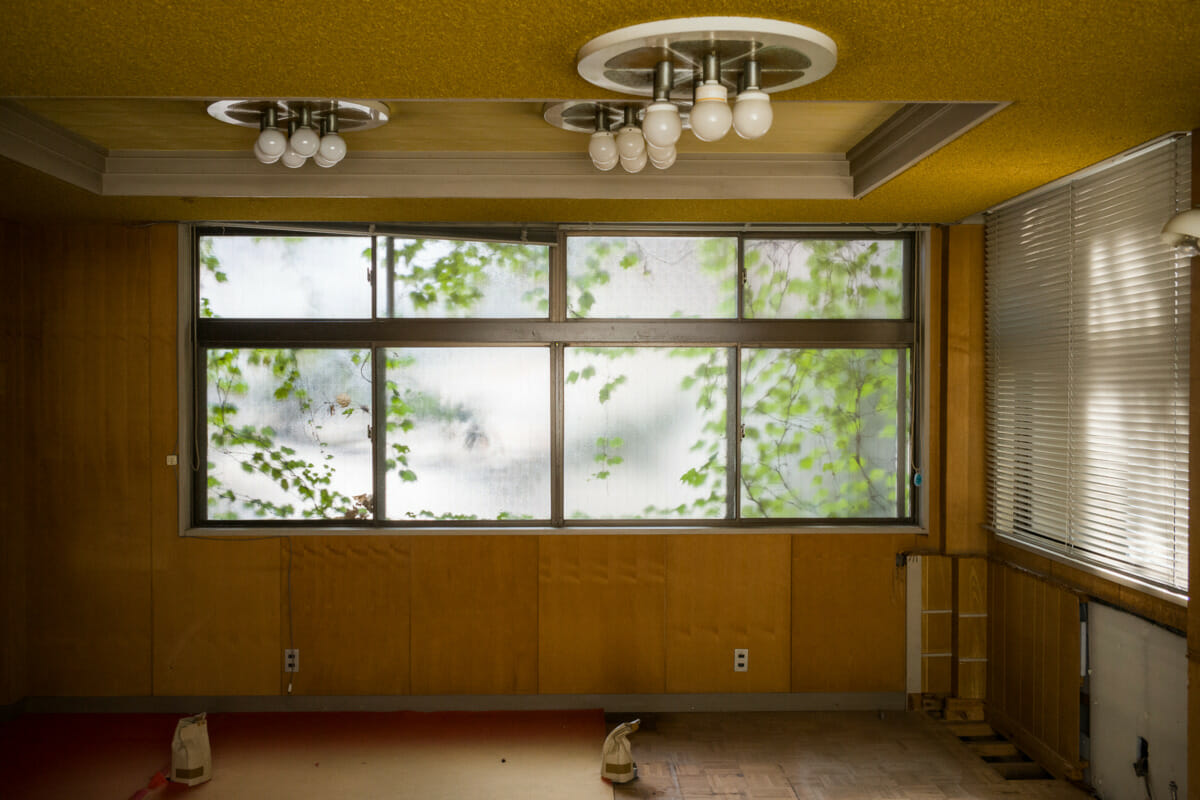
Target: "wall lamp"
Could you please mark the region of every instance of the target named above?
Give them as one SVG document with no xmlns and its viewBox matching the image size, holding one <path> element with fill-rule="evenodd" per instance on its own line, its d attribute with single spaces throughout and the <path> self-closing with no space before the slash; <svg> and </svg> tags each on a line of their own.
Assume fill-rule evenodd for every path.
<svg viewBox="0 0 1200 800">
<path fill-rule="evenodd" d="M 627 172 L 640 172 L 647 160 L 658 169 L 669 168 L 676 160 L 675 148 L 683 129 L 690 128 L 696 139 L 708 143 L 722 139 L 731 128 L 743 139 L 752 140 L 766 135 L 774 120 L 768 94 L 811 83 L 830 73 L 837 62 L 837 47 L 828 36 L 805 26 L 768 19 L 740 17 L 701 17 L 658 21 L 626 27 L 595 38 L 582 47 L 577 56 L 577 69 L 582 78 L 601 88 L 617 92 L 650 97 L 650 102 L 577 101 L 549 104 L 543 110 L 545 121 L 564 129 L 592 133 L 588 151 L 597 169 L 610 170 L 619 162 Z M 732 109 L 728 101 L 730 89 L 736 93 Z M 645 160 L 636 154 L 643 146 L 647 152 Z M 645 141 L 641 146 L 633 142 L 635 136 Z"/>
<path fill-rule="evenodd" d="M 1200 255 L 1200 206 L 1180 212 L 1171 218 L 1164 226 L 1161 236 L 1163 243 L 1178 250 L 1187 255 L 1195 256 Z"/>
<path fill-rule="evenodd" d="M 345 131 L 359 131 L 381 126 L 389 120 L 389 109 L 385 104 L 373 101 L 322 100 L 221 100 L 210 103 L 207 108 L 209 115 L 225 123 L 259 129 L 259 134 L 252 147 L 256 159 L 263 164 L 281 163 L 290 168 L 300 168 L 310 159 L 320 167 L 329 168 L 343 160 L 347 153 L 347 144 L 340 134 Z"/>
</svg>

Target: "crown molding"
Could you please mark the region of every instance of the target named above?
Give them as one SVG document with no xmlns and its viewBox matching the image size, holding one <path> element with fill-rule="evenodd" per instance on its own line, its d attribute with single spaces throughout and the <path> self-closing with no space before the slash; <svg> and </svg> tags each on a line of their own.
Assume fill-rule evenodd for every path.
<svg viewBox="0 0 1200 800">
<path fill-rule="evenodd" d="M 648 168 L 637 174 L 596 171 L 585 153 L 353 152 L 335 168 L 324 170 L 308 164 L 296 170 L 258 163 L 250 151 L 108 151 L 10 101 L 0 101 L 0 155 L 101 196 L 315 198 L 434 198 L 667 199 L 694 200 L 725 199 L 803 200 L 858 199 L 1003 108 L 1001 103 L 909 103 L 846 153 L 768 155 L 754 154 L 681 154 L 671 169 L 663 171 Z"/>
</svg>

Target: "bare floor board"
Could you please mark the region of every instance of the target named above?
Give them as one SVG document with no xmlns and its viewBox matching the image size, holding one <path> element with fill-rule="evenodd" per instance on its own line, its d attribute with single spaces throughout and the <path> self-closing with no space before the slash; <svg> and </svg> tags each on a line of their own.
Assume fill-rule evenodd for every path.
<svg viewBox="0 0 1200 800">
<path fill-rule="evenodd" d="M 613 789 L 616 800 L 715 800 L 719 798 L 746 798 L 753 800 L 998 800 L 1018 797 L 1039 800 L 1084 800 L 1089 796 L 1066 782 L 1051 780 L 1008 781 L 955 736 L 947 726 L 916 712 L 766 712 L 762 713 L 676 713 L 648 715 L 643 729 L 631 737 L 639 780 Z"/>
</svg>

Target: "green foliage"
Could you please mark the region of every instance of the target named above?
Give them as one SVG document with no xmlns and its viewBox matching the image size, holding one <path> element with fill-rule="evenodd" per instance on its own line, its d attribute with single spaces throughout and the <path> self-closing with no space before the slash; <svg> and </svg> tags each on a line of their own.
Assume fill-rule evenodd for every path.
<svg viewBox="0 0 1200 800">
<path fill-rule="evenodd" d="M 896 424 L 908 425 L 908 409 L 899 409 L 898 359 L 910 357 L 905 350 L 834 348 L 817 349 L 741 347 L 741 470 L 736 487 L 729 486 L 728 458 L 730 347 L 675 347 L 669 354 L 693 365 L 677 389 L 700 414 L 702 426 L 687 452 L 679 454 L 679 480 L 692 500 L 669 507 L 646 506 L 646 517 L 726 518 L 730 491 L 739 491 L 744 517 L 789 518 L 891 517 L 897 514 L 897 491 L 907 491 L 905 469 L 897 475 Z M 367 519 L 375 512 L 369 488 L 359 495 L 337 487 L 338 455 L 323 433 L 328 417 L 370 416 L 370 406 L 349 403 L 347 394 L 312 386 L 301 350 L 251 348 L 207 352 L 209 451 L 230 458 L 247 480 L 219 473 L 211 460 L 206 475 L 211 518 Z M 762 319 L 895 317 L 902 316 L 902 248 L 885 241 L 782 239 L 746 243 L 745 317 Z M 533 279 L 522 300 L 532 315 L 548 313 L 549 262 L 545 247 L 395 238 L 391 298 L 425 314 L 469 316 L 481 305 L 492 283 L 508 275 Z M 384 348 L 383 420 L 386 428 L 385 469 L 403 484 L 419 484 L 420 477 L 410 462 L 412 438 L 419 426 L 469 420 L 473 412 L 408 387 L 400 377 L 416 363 L 412 353 Z M 594 290 L 610 282 L 616 272 L 652 275 L 654 266 L 633 238 L 591 237 L 571 266 L 567 315 L 585 318 L 596 302 Z M 629 377 L 613 367 L 639 351 L 632 347 L 575 347 L 584 359 L 564 377 L 568 385 L 586 385 L 600 408 L 628 389 Z M 608 481 L 628 466 L 626 441 L 638 432 L 611 426 L 594 443 L 590 481 Z M 265 393 L 271 410 L 265 417 L 303 431 L 309 445 L 301 455 L 272 425 L 248 423 L 244 403 Z M 729 239 L 700 239 L 694 251 L 699 271 L 715 275 L 729 274 Z M 370 383 L 371 351 L 348 350 L 345 374 Z M 230 281 L 207 239 L 201 241 L 200 266 L 218 282 Z M 474 517 L 447 512 L 392 509 L 406 519 L 466 520 Z M 737 278 L 726 278 L 720 315 L 736 316 Z M 199 315 L 215 316 L 202 297 Z M 500 519 L 524 518 L 504 511 Z"/>
</svg>

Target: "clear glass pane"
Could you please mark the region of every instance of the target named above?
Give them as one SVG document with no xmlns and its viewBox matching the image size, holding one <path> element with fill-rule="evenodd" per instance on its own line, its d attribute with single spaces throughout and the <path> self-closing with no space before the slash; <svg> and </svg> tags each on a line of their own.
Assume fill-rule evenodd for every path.
<svg viewBox="0 0 1200 800">
<path fill-rule="evenodd" d="M 565 350 L 565 463 L 564 508 L 567 518 L 724 518 L 727 513 L 726 402 L 728 351 L 720 348 L 574 348 Z"/>
<path fill-rule="evenodd" d="M 199 242 L 199 316 L 231 318 L 369 318 L 371 314 L 371 291 L 368 275 L 371 264 L 371 239 L 364 237 L 275 236 L 201 236 Z"/>
<path fill-rule="evenodd" d="M 527 245 L 440 239 L 409 239 L 377 237 L 380 268 L 378 314 L 382 317 L 412 317 L 543 318 L 548 315 L 549 247 L 542 245 Z"/>
<path fill-rule="evenodd" d="M 355 519 L 372 517 L 372 455 L 368 433 L 371 420 L 371 375 L 369 350 L 321 349 L 235 349 L 207 351 L 207 506 L 209 519 Z"/>
<path fill-rule="evenodd" d="M 399 520 L 550 519 L 550 467 L 549 348 L 394 348 L 386 352 L 386 467 L 387 517 Z"/>
<path fill-rule="evenodd" d="M 898 470 L 902 470 L 901 483 L 907 483 L 907 436 L 898 436 L 897 423 L 907 420 L 906 411 L 899 411 L 897 389 L 907 372 L 908 350 L 886 349 L 746 349 L 742 351 L 742 403 L 744 431 L 741 455 L 741 511 L 743 517 L 862 518 L 899 518 L 897 498 Z"/>
<path fill-rule="evenodd" d="M 735 238 L 649 237 L 612 237 L 572 236 L 567 239 L 567 278 L 568 316 L 574 318 L 731 318 L 736 316 L 737 243 Z"/>
<path fill-rule="evenodd" d="M 907 316 L 904 304 L 904 242 L 900 240 L 767 239 L 745 241 L 745 317 L 762 319 L 901 319 Z"/>
</svg>

